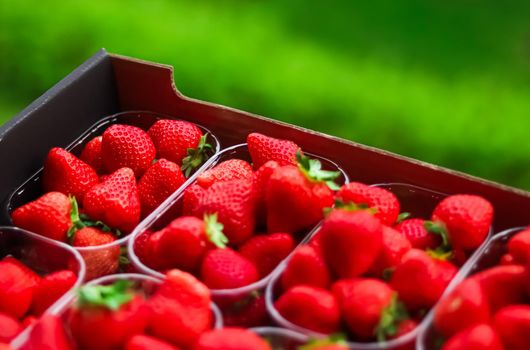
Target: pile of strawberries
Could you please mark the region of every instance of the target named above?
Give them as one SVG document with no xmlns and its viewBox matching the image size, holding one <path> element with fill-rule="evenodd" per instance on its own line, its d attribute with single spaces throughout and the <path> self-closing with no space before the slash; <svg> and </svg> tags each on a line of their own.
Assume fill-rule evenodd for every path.
<svg viewBox="0 0 530 350">
<path fill-rule="evenodd" d="M 158 120 L 146 131 L 131 125 L 115 124 L 107 128 L 102 136 L 95 137 L 86 144 L 79 158 L 62 148 L 53 148 L 48 153 L 42 173 L 42 187 L 44 194 L 37 199 L 18 208 L 12 212 L 13 223 L 17 226 L 56 240 L 70 243 L 76 247 L 86 247 L 107 245 L 117 240 L 119 236 L 128 234 L 137 226 L 141 219 L 150 213 L 183 184 L 190 173 L 204 162 L 211 147 L 206 141 L 207 136 L 194 124 L 176 120 Z M 120 247 L 115 246 L 100 254 L 84 254 L 88 269 L 87 278 L 91 279 L 117 270 Z"/>
<path fill-rule="evenodd" d="M 17 259 L 11 256 L 7 256 L 0 260 L 0 342 L 8 343 L 12 340 L 25 328 L 35 323 L 42 314 L 47 309 L 69 290 L 73 287 L 77 280 L 76 274 L 69 270 L 63 270 L 57 271 L 41 276 Z"/>
<path fill-rule="evenodd" d="M 467 278 L 454 289 L 436 307 L 434 317 L 434 327 L 443 337 L 441 350 L 481 349 L 486 350 L 521 350 L 529 348 L 530 320 L 530 227 L 519 232 L 511 237 L 504 248 L 505 254 L 498 258 L 495 265 L 491 258 L 491 252 L 486 252 L 482 260 L 488 259 L 488 265 L 492 267 L 483 270 Z"/>
<path fill-rule="evenodd" d="M 182 201 L 182 215 L 156 232 L 146 232 L 138 237 L 135 243 L 135 252 L 144 264 L 159 271 L 176 268 L 191 272 L 197 276 L 210 288 L 216 290 L 235 289 L 250 285 L 268 276 L 277 265 L 288 256 L 295 246 L 323 217 L 323 209 L 332 205 L 335 185 L 332 181 L 339 176 L 339 172 L 323 170 L 320 161 L 306 157 L 297 145 L 290 141 L 277 139 L 256 133 L 247 137 L 248 150 L 253 165 L 243 159 L 229 159 L 200 174 L 195 182 L 185 191 Z M 238 301 L 236 315 L 222 305 L 228 315 L 226 321 L 228 325 L 252 326 L 263 324 L 267 316 L 263 297 L 255 293 L 246 300 L 229 300 L 228 305 Z"/>
<path fill-rule="evenodd" d="M 360 342 L 383 341 L 396 338 L 413 330 L 432 306 L 434 306 L 456 273 L 459 264 L 487 238 L 493 215 L 493 209 L 489 202 L 481 197 L 470 195 L 452 195 L 440 201 L 434 210 L 430 221 L 412 218 L 399 222 L 405 215 L 400 215 L 400 204 L 395 196 L 385 189 L 353 182 L 345 185 L 335 195 L 336 203 L 308 244 L 299 248 L 293 253 L 275 285 L 268 286 L 277 296 L 273 306 L 285 320 L 310 331 L 322 334 L 346 332 L 351 340 Z"/>
</svg>

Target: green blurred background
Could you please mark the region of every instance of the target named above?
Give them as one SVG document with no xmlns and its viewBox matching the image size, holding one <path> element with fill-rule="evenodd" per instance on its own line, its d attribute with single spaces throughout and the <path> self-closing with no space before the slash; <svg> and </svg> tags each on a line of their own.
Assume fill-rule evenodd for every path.
<svg viewBox="0 0 530 350">
<path fill-rule="evenodd" d="M 4 122 L 63 77 L 102 46 L 111 52 L 174 65 L 176 84 L 184 94 L 268 116 L 522 188 L 530 189 L 530 2 L 509 0 L 330 1 L 102 1 L 38 1 L 0 0 L 0 123 Z"/>
</svg>

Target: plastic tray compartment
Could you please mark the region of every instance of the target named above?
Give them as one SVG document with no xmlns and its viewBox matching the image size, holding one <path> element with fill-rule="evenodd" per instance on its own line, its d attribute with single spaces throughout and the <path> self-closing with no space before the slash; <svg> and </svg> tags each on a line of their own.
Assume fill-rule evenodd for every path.
<svg viewBox="0 0 530 350">
<path fill-rule="evenodd" d="M 273 327 L 258 327 L 249 329 L 253 332 L 257 334 L 264 339 L 270 344 L 273 349 L 278 350 L 295 350 L 297 349 L 311 340 L 311 338 L 306 335 L 288 329 Z"/>
<path fill-rule="evenodd" d="M 449 287 L 445 294 L 447 294 L 467 278 L 476 273 L 498 265 L 503 254 L 507 253 L 507 243 L 509 239 L 519 232 L 526 229 L 526 227 L 518 227 L 503 231 L 495 235 L 473 255 L 463 267 L 455 278 L 453 282 Z M 431 312 L 425 320 L 424 326 L 416 342 L 416 348 L 422 350 L 435 349 L 443 338 L 434 328 L 433 323 L 434 314 Z"/>
<path fill-rule="evenodd" d="M 186 188 L 183 187 L 170 203 L 156 215 L 153 215 L 146 219 L 133 233 L 133 237 L 129 243 L 129 257 L 133 264 L 140 272 L 159 277 L 163 277 L 162 273 L 152 269 L 141 261 L 136 254 L 134 248 L 135 239 L 146 230 L 154 232 L 166 226 L 170 222 L 181 215 L 182 199 Z M 215 301 L 223 308 L 223 305 L 229 305 L 257 292 L 263 290 L 273 273 L 272 271 L 269 275 L 252 284 L 243 287 L 232 289 L 216 289 L 212 290 L 212 294 Z M 210 169 L 220 162 L 230 159 L 242 159 L 251 162 L 250 155 L 246 144 L 241 144 L 227 148 L 217 155 L 203 170 Z M 323 169 L 339 171 L 340 175 L 336 182 L 341 185 L 348 182 L 348 177 L 344 171 L 336 164 L 322 157 L 306 153 L 309 157 L 321 160 Z M 299 243 L 311 235 L 312 230 L 309 230 L 302 235 L 296 237 Z M 198 172 L 187 181 L 190 186 L 196 179 L 200 172 Z"/>
<path fill-rule="evenodd" d="M 154 277 L 138 274 L 117 274 L 106 276 L 91 281 L 87 285 L 106 285 L 111 284 L 119 280 L 125 280 L 133 282 L 133 288 L 144 293 L 147 297 L 155 293 L 162 280 Z M 76 303 L 77 299 L 75 291 L 71 291 L 59 302 L 49 309 L 48 313 L 61 316 L 64 320 L 67 318 L 69 308 Z M 211 303 L 212 319 L 212 328 L 222 328 L 222 318 L 218 307 L 213 303 Z M 16 349 L 23 345 L 31 335 L 31 330 L 27 329 L 14 340 L 12 341 L 11 346 Z M 74 339 L 70 339 L 74 346 Z"/>
<path fill-rule="evenodd" d="M 377 184 L 371 186 L 382 187 L 394 193 L 400 201 L 401 211 L 411 213 L 411 217 L 428 219 L 438 202 L 448 195 L 438 192 L 412 185 L 401 183 L 388 183 L 386 184 Z M 280 289 L 278 285 L 278 281 L 287 264 L 288 260 L 286 258 L 273 273 L 266 288 L 265 296 L 267 309 L 273 320 L 276 325 L 301 333 L 314 338 L 324 338 L 330 336 L 309 330 L 292 323 L 286 319 L 278 312 L 274 306 L 274 302 Z M 348 342 L 349 349 L 364 350 L 387 349 L 397 350 L 414 348 L 414 343 L 425 323 L 428 322 L 429 317 L 425 317 L 420 323 L 416 329 L 398 338 L 383 342 L 356 342 L 352 341 Z M 491 235 L 491 229 L 489 234 L 482 246 L 473 253 L 468 260 L 469 261 L 481 251 Z M 445 291 L 444 295 L 458 277 L 458 273 Z M 319 227 L 313 231 L 313 235 L 317 234 Z M 461 267 L 465 268 L 466 264 Z M 433 312 L 430 310 L 429 315 Z"/>
<path fill-rule="evenodd" d="M 80 154 L 85 144 L 93 138 L 102 134 L 110 126 L 114 124 L 124 124 L 136 126 L 144 130 L 146 130 L 158 120 L 163 119 L 178 119 L 173 117 L 145 111 L 132 111 L 120 113 L 110 116 L 104 118 L 90 128 L 78 138 L 65 148 L 76 155 Z M 75 247 L 87 261 L 87 279 L 91 279 L 118 272 L 118 262 L 120 255 L 120 248 L 125 247 L 130 235 L 121 238 L 109 244 L 99 246 L 87 247 Z M 12 193 L 4 207 L 4 213 L 12 224 L 10 214 L 13 210 L 22 205 L 36 199 L 43 194 L 41 180 L 43 168 L 41 168 Z M 198 125 L 204 134 L 208 134 L 208 142 L 213 146 L 212 155 L 202 166 L 194 171 L 199 172 L 201 168 L 206 166 L 207 164 L 220 149 L 220 144 L 215 136 L 207 129 Z M 93 266 L 97 261 L 110 261 L 109 258 L 116 263 L 105 266 Z"/>
</svg>

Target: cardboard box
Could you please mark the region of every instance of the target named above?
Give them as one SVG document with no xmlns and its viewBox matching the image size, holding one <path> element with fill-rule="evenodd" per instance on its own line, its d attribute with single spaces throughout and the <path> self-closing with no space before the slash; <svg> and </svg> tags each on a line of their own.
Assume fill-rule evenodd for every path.
<svg viewBox="0 0 530 350">
<path fill-rule="evenodd" d="M 275 137 L 291 139 L 308 152 L 322 155 L 336 162 L 347 171 L 351 180 L 372 184 L 376 183 L 403 182 L 446 193 L 472 193 L 482 195 L 492 202 L 495 208 L 495 232 L 511 227 L 530 224 L 530 193 L 385 151 L 227 107 L 197 100 L 182 95 L 175 86 L 172 67 L 108 53 L 101 50 L 12 119 L 0 128 L 0 199 L 5 208 L 7 199 L 12 192 L 41 167 L 48 150 L 55 146 L 66 146 L 93 124 L 105 116 L 126 110 L 148 110 L 169 115 L 196 122 L 212 130 L 219 138 L 223 147 L 245 142 L 246 135 L 253 130 Z M 9 224 L 9 220 L 4 211 L 0 224 Z"/>
</svg>

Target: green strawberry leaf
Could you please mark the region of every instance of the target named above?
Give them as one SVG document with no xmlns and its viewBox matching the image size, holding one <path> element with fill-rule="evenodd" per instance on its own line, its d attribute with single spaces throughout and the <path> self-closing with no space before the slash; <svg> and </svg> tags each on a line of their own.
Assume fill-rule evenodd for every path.
<svg viewBox="0 0 530 350">
<path fill-rule="evenodd" d="M 399 323 L 409 318 L 408 313 L 403 303 L 399 301 L 397 297 L 397 293 L 393 293 L 391 301 L 387 307 L 383 309 L 381 313 L 379 322 L 375 330 L 375 334 L 378 341 L 382 342 L 393 336 L 397 334 Z"/>
<path fill-rule="evenodd" d="M 84 222 L 80 219 L 79 209 L 77 201 L 75 197 L 71 195 L 68 196 L 71 206 L 70 213 L 70 217 L 71 223 L 72 223 L 67 232 L 67 237 L 70 242 L 72 242 L 74 236 L 76 231 L 85 227 L 85 226 Z"/>
<path fill-rule="evenodd" d="M 312 339 L 304 345 L 298 347 L 297 350 L 312 350 L 321 347 L 329 345 L 347 345 L 346 338 L 345 334 L 340 333 L 336 333 L 329 336 L 329 337 L 321 339 Z"/>
<path fill-rule="evenodd" d="M 119 280 L 110 285 L 86 285 L 80 288 L 78 292 L 78 302 L 80 306 L 99 306 L 107 308 L 111 310 L 117 310 L 123 305 L 127 303 L 135 296 L 131 290 L 132 282 L 125 280 Z"/>
<path fill-rule="evenodd" d="M 305 175 L 307 179 L 313 182 L 322 182 L 326 184 L 329 188 L 335 191 L 339 190 L 341 188 L 334 181 L 337 177 L 341 176 L 339 171 L 330 171 L 322 169 L 322 165 L 320 161 L 316 159 L 312 159 L 304 155 L 299 151 L 297 151 L 296 156 L 296 160 L 299 168 L 301 172 Z"/>
<path fill-rule="evenodd" d="M 396 224 L 398 224 L 407 219 L 410 217 L 411 217 L 411 213 L 407 212 L 403 212 L 399 214 L 396 221 Z"/>
<path fill-rule="evenodd" d="M 228 243 L 228 238 L 224 235 L 223 231 L 224 227 L 223 224 L 217 221 L 217 213 L 213 214 L 205 214 L 203 219 L 205 223 L 206 227 L 206 233 L 210 242 L 212 242 L 216 247 L 225 249 Z"/>
<path fill-rule="evenodd" d="M 424 226 L 426 230 L 430 233 L 440 236 L 442 240 L 442 244 L 435 249 L 428 249 L 427 252 L 431 257 L 442 260 L 448 260 L 452 258 L 453 254 L 452 247 L 450 243 L 446 226 L 442 222 L 432 221 L 425 221 Z"/>
<path fill-rule="evenodd" d="M 208 134 L 204 134 L 200 139 L 197 148 L 187 148 L 187 156 L 183 158 L 181 168 L 184 173 L 185 177 L 188 178 L 193 170 L 199 167 L 208 157 L 208 152 L 213 150 L 213 146 L 207 142 L 207 138 Z"/>
<path fill-rule="evenodd" d="M 377 208 L 371 207 L 365 203 L 355 203 L 351 201 L 345 202 L 340 199 L 335 199 L 335 201 L 334 208 L 341 209 L 349 211 L 355 211 L 364 210 L 368 212 L 373 215 L 378 212 Z"/>
</svg>

